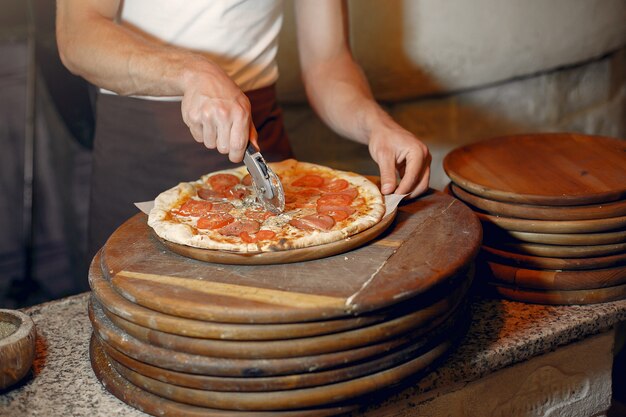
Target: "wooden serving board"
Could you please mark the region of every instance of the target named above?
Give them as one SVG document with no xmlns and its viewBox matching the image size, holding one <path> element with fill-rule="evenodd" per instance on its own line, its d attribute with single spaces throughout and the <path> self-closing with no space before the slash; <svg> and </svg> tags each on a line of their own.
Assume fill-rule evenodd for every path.
<svg viewBox="0 0 626 417">
<path fill-rule="evenodd" d="M 449 184 L 445 189 L 451 194 L 473 207 L 493 215 L 508 217 L 527 219 L 548 220 L 582 220 L 597 219 L 626 216 L 626 200 L 621 200 L 609 203 L 579 206 L 550 206 L 523 204 L 517 204 L 488 199 L 468 192 L 459 187 L 454 184 Z"/>
<path fill-rule="evenodd" d="M 366 245 L 347 253 L 305 262 L 273 265 L 221 265 L 186 258 L 163 249 L 161 243 L 152 237 L 143 214 L 136 215 L 119 228 L 106 243 L 101 254 L 102 268 L 105 277 L 119 294 L 136 304 L 167 315 L 227 323 L 289 323 L 324 320 L 362 314 L 398 304 L 445 283 L 468 267 L 478 251 L 482 235 L 481 226 L 472 211 L 459 201 L 439 192 L 433 192 L 399 208 L 395 223 L 384 235 Z"/>
<path fill-rule="evenodd" d="M 457 148 L 448 154 L 443 161 L 444 170 L 454 183 L 465 190 L 485 198 L 516 203 L 565 206 L 603 203 L 624 199 L 626 195 L 626 141 L 610 138 L 569 133 L 546 133 L 500 137 Z"/>
<path fill-rule="evenodd" d="M 229 358 L 268 359 L 307 356 L 345 350 L 378 342 L 394 336 L 420 328 L 426 331 L 457 308 L 466 295 L 471 280 L 467 280 L 449 295 L 439 300 L 435 300 L 429 305 L 396 317 L 391 317 L 386 321 L 368 326 L 327 335 L 283 340 L 259 341 L 251 341 L 204 339 L 171 334 L 142 327 L 106 311 L 97 301 L 91 301 L 95 311 L 104 313 L 113 324 L 142 342 L 170 350 L 206 356 Z"/>
<path fill-rule="evenodd" d="M 556 234 L 563 233 L 587 233 L 613 231 L 620 229 L 626 228 L 626 216 L 617 217 L 602 219 L 578 220 L 565 220 L 561 221 L 555 220 L 538 220 L 520 219 L 508 217 L 502 217 L 476 212 L 477 215 L 483 224 L 489 224 L 506 230 L 513 231 L 537 233 L 552 233 Z"/>
<path fill-rule="evenodd" d="M 380 235 L 392 224 L 397 211 L 395 210 L 386 216 L 378 223 L 372 227 L 352 236 L 336 242 L 310 247 L 271 252 L 243 253 L 201 249 L 170 242 L 155 236 L 166 248 L 173 252 L 183 256 L 202 261 L 223 264 L 246 265 L 264 265 L 294 263 L 324 258 L 347 252 L 365 244 Z"/>
<path fill-rule="evenodd" d="M 240 411 L 283 411 L 314 407 L 321 407 L 351 400 L 402 380 L 423 370 L 449 350 L 453 341 L 445 340 L 422 354 L 392 368 L 350 380 L 322 386 L 284 391 L 258 392 L 223 392 L 193 389 L 166 383 L 144 376 L 125 367 L 118 363 L 113 362 L 114 367 L 123 377 L 135 385 L 149 392 L 177 402 L 183 402 L 198 406 Z"/>
<path fill-rule="evenodd" d="M 626 284 L 612 287 L 593 289 L 564 291 L 554 290 L 537 290 L 507 287 L 503 285 L 493 284 L 494 289 L 502 296 L 509 299 L 528 303 L 560 305 L 591 304 L 615 301 L 626 298 Z"/>
<path fill-rule="evenodd" d="M 593 270 L 563 271 L 556 271 L 520 268 L 491 261 L 483 263 L 488 269 L 486 276 L 493 282 L 499 285 L 528 289 L 565 291 L 574 290 L 591 290 L 609 287 L 615 287 L 626 283 L 626 266 Z"/>
<path fill-rule="evenodd" d="M 538 256 L 519 254 L 483 245 L 482 248 L 482 254 L 485 258 L 496 262 L 513 266 L 538 269 L 567 270 L 584 270 L 604 268 L 619 266 L 626 264 L 626 253 L 599 257 L 579 258 L 559 258 Z"/>
<path fill-rule="evenodd" d="M 186 373 L 173 371 L 144 363 L 134 359 L 109 346 L 105 343 L 99 343 L 109 358 L 144 376 L 170 384 L 202 390 L 233 392 L 252 392 L 281 391 L 325 385 L 353 379 L 391 368 L 417 356 L 430 343 L 436 340 L 441 340 L 442 336 L 448 338 L 459 329 L 459 323 L 468 321 L 467 309 L 463 308 L 453 317 L 425 337 L 412 340 L 401 346 L 373 359 L 344 367 L 324 371 L 272 377 L 254 377 L 248 378 L 226 377 L 218 377 Z"/>
<path fill-rule="evenodd" d="M 144 390 L 131 383 L 120 375 L 110 363 L 106 354 L 93 335 L 90 344 L 90 358 L 92 367 L 97 377 L 108 391 L 127 404 L 151 415 L 165 417 L 178 417 L 182 416 L 199 417 L 321 417 L 338 415 L 357 408 L 359 405 L 339 405 L 315 408 L 306 410 L 258 412 L 227 410 L 195 406 L 184 403 L 172 401 Z"/>
<path fill-rule="evenodd" d="M 492 246 L 497 246 L 502 242 L 522 242 L 537 243 L 549 245 L 593 245 L 620 244 L 626 242 L 626 230 L 620 230 L 611 232 L 589 233 L 547 233 L 523 232 L 503 229 L 495 225 L 488 223 L 484 223 L 484 242 Z"/>
<path fill-rule="evenodd" d="M 336 335 L 337 341 L 332 347 L 337 350 L 321 349 L 322 353 L 318 353 L 314 348 L 310 354 L 303 350 L 303 346 L 296 346 L 299 351 L 299 356 L 277 357 L 271 353 L 267 359 L 261 351 L 258 356 L 246 355 L 241 358 L 209 356 L 176 351 L 159 347 L 135 338 L 111 322 L 96 303 L 89 308 L 89 316 L 96 334 L 114 348 L 131 357 L 140 361 L 171 370 L 215 376 L 246 377 L 256 376 L 283 375 L 306 372 L 312 369 L 330 369 L 381 354 L 426 334 L 447 320 L 457 308 L 432 317 L 432 312 L 426 312 L 430 318 L 427 322 L 418 315 L 404 317 L 383 327 L 379 326 L 356 334 Z M 297 344 L 297 340 L 284 341 L 286 346 Z M 413 316 L 417 318 L 415 323 L 411 322 Z M 326 340 L 327 346 L 332 342 Z M 345 339 L 345 347 L 341 342 Z"/>
<path fill-rule="evenodd" d="M 613 244 L 607 245 L 574 246 L 552 245 L 548 245 L 529 243 L 516 243 L 507 242 L 503 243 L 498 243 L 496 246 L 510 252 L 529 255 L 547 257 L 572 258 L 582 258 L 612 255 L 626 252 L 626 243 Z"/>
</svg>

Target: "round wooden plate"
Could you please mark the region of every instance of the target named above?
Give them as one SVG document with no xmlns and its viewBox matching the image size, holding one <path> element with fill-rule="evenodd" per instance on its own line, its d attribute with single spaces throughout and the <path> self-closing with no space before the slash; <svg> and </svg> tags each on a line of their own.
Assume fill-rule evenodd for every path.
<svg viewBox="0 0 626 417">
<path fill-rule="evenodd" d="M 595 269 L 619 266 L 626 263 L 626 253 L 619 254 L 600 257 L 580 258 L 559 258 L 535 256 L 514 253 L 482 245 L 482 255 L 487 259 L 495 261 L 499 263 L 515 266 L 538 269 L 567 270 L 584 270 Z"/>
<path fill-rule="evenodd" d="M 346 252 L 363 245 L 383 233 L 391 224 L 395 218 L 397 210 L 382 218 L 380 222 L 368 229 L 339 241 L 310 247 L 270 252 L 256 252 L 244 253 L 223 251 L 202 249 L 174 243 L 165 240 L 153 234 L 168 250 L 183 256 L 202 261 L 223 264 L 248 265 L 264 265 L 300 262 L 324 258 Z"/>
<path fill-rule="evenodd" d="M 458 288 L 453 290 L 451 294 L 439 300 L 434 300 L 431 304 L 383 322 L 364 327 L 326 335 L 284 340 L 260 341 L 243 341 L 204 339 L 170 334 L 143 327 L 107 312 L 97 301 L 92 300 L 92 305 L 95 311 L 104 313 L 114 325 L 142 342 L 167 349 L 199 355 L 229 358 L 282 358 L 314 355 L 345 350 L 380 341 L 406 331 L 425 326 L 457 308 L 466 295 L 471 280 L 467 280 Z"/>
<path fill-rule="evenodd" d="M 326 353 L 283 358 L 264 358 L 260 355 L 253 359 L 207 356 L 164 349 L 138 340 L 116 326 L 96 307 L 89 309 L 89 316 L 96 334 L 113 347 L 137 360 L 171 370 L 217 376 L 262 376 L 301 373 L 315 369 L 330 369 L 386 352 L 428 332 L 445 321 L 455 311 L 448 311 L 441 315 L 431 318 L 425 323 L 411 323 L 410 317 L 398 324 L 392 323 L 384 328 L 376 328 L 364 335 L 364 339 L 358 339 L 361 334 L 347 336 L 348 347 Z M 286 345 L 292 344 L 294 340 L 287 340 Z M 343 335 L 337 335 L 338 340 Z M 376 335 L 370 336 L 373 331 Z"/>
<path fill-rule="evenodd" d="M 626 141 L 610 138 L 569 133 L 545 133 L 499 137 L 454 149 L 444 158 L 443 165 L 445 171 L 454 183 L 471 193 L 490 199 L 517 203 L 566 206 L 603 203 L 624 199 L 626 193 Z"/>
<path fill-rule="evenodd" d="M 482 229 L 473 212 L 458 200 L 439 192 L 433 192 L 399 207 L 395 223 L 383 236 L 348 253 L 305 262 L 267 265 L 227 265 L 198 261 L 163 250 L 163 246 L 151 236 L 143 213 L 133 217 L 118 229 L 107 242 L 101 255 L 103 273 L 117 291 L 131 302 L 169 315 L 225 323 L 289 323 L 325 320 L 363 314 L 391 306 L 412 298 L 448 281 L 471 263 L 479 249 Z"/>
<path fill-rule="evenodd" d="M 476 214 L 483 223 L 494 225 L 505 230 L 514 231 L 542 233 L 588 233 L 610 231 L 621 229 L 626 227 L 626 216 L 617 217 L 602 219 L 580 220 L 566 220 L 562 221 L 536 220 L 520 219 L 508 217 L 501 217 L 477 212 Z"/>
<path fill-rule="evenodd" d="M 455 315 L 424 337 L 419 337 L 380 356 L 375 357 L 368 361 L 359 362 L 345 367 L 324 371 L 273 377 L 241 378 L 218 377 L 177 372 L 144 363 L 127 356 L 103 342 L 100 343 L 109 357 L 128 368 L 144 376 L 170 384 L 203 390 L 218 391 L 245 392 L 282 391 L 330 384 L 357 378 L 387 369 L 407 361 L 423 352 L 425 348 L 443 337 L 448 338 L 459 331 L 468 320 L 468 308 L 466 306 L 458 310 Z"/>
<path fill-rule="evenodd" d="M 307 410 L 258 412 L 225 410 L 195 406 L 166 399 L 161 396 L 155 395 L 136 386 L 121 376 L 109 362 L 108 358 L 97 340 L 92 336 L 90 344 L 90 358 L 92 367 L 96 376 L 107 390 L 122 401 L 131 406 L 154 416 L 165 417 L 271 417 L 317 417 L 332 416 L 344 413 L 357 408 L 359 405 L 345 405 L 315 408 Z"/>
<path fill-rule="evenodd" d="M 484 223 L 484 242 L 492 246 L 497 246 L 502 242 L 522 242 L 537 243 L 551 245 L 579 245 L 583 246 L 590 245 L 620 244 L 626 242 L 626 230 L 598 233 L 540 233 L 505 230 L 492 224 Z"/>
<path fill-rule="evenodd" d="M 485 276 L 498 285 L 503 285 L 511 287 L 544 290 L 562 290 L 566 291 L 573 290 L 591 290 L 609 287 L 615 287 L 626 283 L 626 266 L 593 270 L 563 271 L 558 271 L 531 269 L 520 268 L 490 261 L 484 263 L 488 270 Z"/>
<path fill-rule="evenodd" d="M 626 215 L 626 200 L 622 200 L 609 203 L 580 206 L 547 206 L 523 204 L 516 204 L 487 199 L 468 192 L 459 187 L 454 184 L 449 184 L 447 190 L 449 189 L 450 194 L 470 205 L 491 214 L 501 216 L 527 219 L 550 220 L 584 220 L 617 217 Z"/>
<path fill-rule="evenodd" d="M 607 245 L 576 246 L 548 245 L 528 243 L 502 243 L 498 242 L 497 247 L 514 253 L 546 257 L 573 258 L 582 258 L 612 255 L 626 252 L 626 243 L 613 244 Z"/>
<path fill-rule="evenodd" d="M 626 298 L 626 284 L 613 287 L 595 289 L 563 291 L 553 290 L 536 290 L 508 287 L 496 284 L 493 284 L 494 289 L 502 296 L 512 300 L 529 303 L 559 305 L 576 305 L 591 304 L 615 301 Z"/>
<path fill-rule="evenodd" d="M 213 407 L 223 409 L 254 411 L 278 411 L 325 406 L 348 401 L 401 381 L 414 374 L 424 370 L 432 363 L 448 351 L 452 346 L 452 341 L 446 340 L 420 355 L 392 368 L 350 380 L 322 386 L 283 391 L 257 392 L 229 392 L 201 390 L 183 387 L 162 382 L 139 374 L 113 361 L 112 364 L 121 375 L 132 383 L 148 391 L 174 401 L 205 407 Z"/>
</svg>

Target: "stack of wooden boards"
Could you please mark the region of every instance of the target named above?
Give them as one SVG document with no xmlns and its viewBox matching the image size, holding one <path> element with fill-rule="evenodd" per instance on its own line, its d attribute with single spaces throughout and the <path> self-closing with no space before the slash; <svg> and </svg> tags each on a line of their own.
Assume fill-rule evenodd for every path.
<svg viewBox="0 0 626 417">
<path fill-rule="evenodd" d="M 610 301 L 626 297 L 626 141 L 612 138 L 574 134 L 555 133 L 500 137 L 455 149 L 444 158 L 444 168 L 451 181 L 447 192 L 470 206 L 480 218 L 484 229 L 481 264 L 486 267 L 486 279 L 501 295 L 515 300 L 548 304 L 580 304 Z"/>
<path fill-rule="evenodd" d="M 254 416 L 323 416 L 340 414 L 356 408 L 373 394 L 421 373 L 435 365 L 464 334 L 468 323 L 467 294 L 473 275 L 473 261 L 480 247 L 481 229 L 478 219 L 465 205 L 443 193 L 436 192 L 398 208 L 395 220 L 383 234 L 352 251 L 308 262 L 276 263 L 265 265 L 234 265 L 211 263 L 184 257 L 170 251 L 150 232 L 145 215 L 139 214 L 120 226 L 92 262 L 89 277 L 93 295 L 89 311 L 94 331 L 91 346 L 92 367 L 107 389 L 127 403 L 153 415 Z"/>
</svg>

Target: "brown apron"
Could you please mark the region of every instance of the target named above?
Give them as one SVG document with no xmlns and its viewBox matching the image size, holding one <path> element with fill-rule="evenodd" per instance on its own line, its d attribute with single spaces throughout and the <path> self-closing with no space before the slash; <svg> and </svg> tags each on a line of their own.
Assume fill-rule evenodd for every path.
<svg viewBox="0 0 626 417">
<path fill-rule="evenodd" d="M 155 101 L 104 94 L 99 94 L 96 105 L 96 129 L 94 143 L 89 222 L 89 260 L 102 247 L 110 235 L 126 220 L 138 212 L 133 202 L 153 200 L 159 193 L 184 181 L 192 181 L 209 172 L 235 167 L 226 156 L 195 141 L 182 120 L 180 102 Z M 259 145 L 265 158 L 269 161 L 278 161 L 291 157 L 292 153 L 284 127 L 281 111 L 277 104 L 274 85 L 245 93 L 251 102 L 253 120 L 259 134 Z"/>
</svg>

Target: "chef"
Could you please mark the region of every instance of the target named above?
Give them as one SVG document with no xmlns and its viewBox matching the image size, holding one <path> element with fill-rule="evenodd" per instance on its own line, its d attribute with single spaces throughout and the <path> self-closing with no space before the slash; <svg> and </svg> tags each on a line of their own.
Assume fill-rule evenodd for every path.
<svg viewBox="0 0 626 417">
<path fill-rule="evenodd" d="M 132 202 L 152 199 L 160 192 L 182 181 L 195 179 L 208 172 L 226 168 L 241 162 L 248 141 L 259 146 L 267 160 L 280 160 L 292 156 L 275 95 L 277 41 L 282 22 L 282 0 L 57 0 L 57 39 L 62 61 L 72 73 L 82 76 L 100 89 L 97 99 L 90 212 L 89 255 L 93 255 L 120 224 L 135 213 Z M 413 198 L 428 188 L 430 158 L 427 147 L 412 134 L 398 125 L 375 101 L 363 73 L 353 59 L 348 45 L 345 0 L 295 0 L 296 23 L 302 76 L 309 101 L 322 120 L 338 134 L 368 146 L 372 158 L 379 166 L 383 193 L 408 193 Z"/>
</svg>

